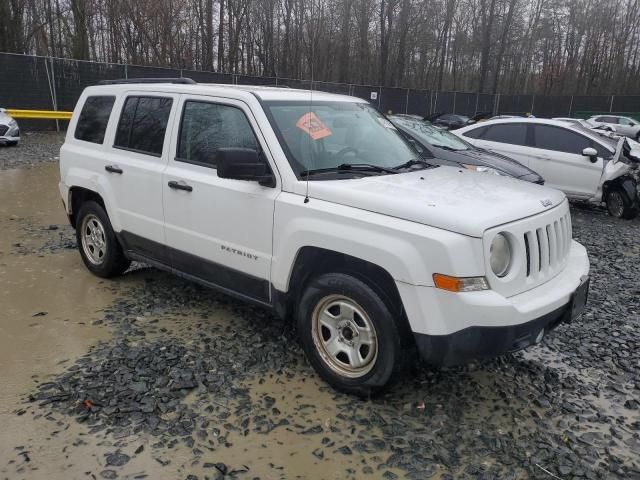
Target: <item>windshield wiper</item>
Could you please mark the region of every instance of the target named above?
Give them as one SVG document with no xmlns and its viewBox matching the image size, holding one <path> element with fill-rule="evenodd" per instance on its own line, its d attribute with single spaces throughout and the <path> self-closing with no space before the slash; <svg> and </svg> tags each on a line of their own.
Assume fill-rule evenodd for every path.
<svg viewBox="0 0 640 480">
<path fill-rule="evenodd" d="M 353 164 L 341 164 L 336 166 L 323 168 L 305 170 L 299 173 L 301 177 L 318 173 L 343 172 L 353 171 L 356 172 L 382 172 L 392 174 L 398 173 L 395 169 L 364 163 L 357 163 Z"/>
<path fill-rule="evenodd" d="M 433 144 L 433 146 L 444 149 L 444 150 L 456 152 L 459 151 L 467 150 L 465 149 L 457 149 L 449 146 L 443 145 Z"/>
<path fill-rule="evenodd" d="M 431 168 L 435 167 L 435 165 L 423 159 L 412 159 L 400 165 L 393 167 L 394 170 L 400 170 L 408 168 L 417 165 L 421 165 L 427 168 Z"/>
</svg>

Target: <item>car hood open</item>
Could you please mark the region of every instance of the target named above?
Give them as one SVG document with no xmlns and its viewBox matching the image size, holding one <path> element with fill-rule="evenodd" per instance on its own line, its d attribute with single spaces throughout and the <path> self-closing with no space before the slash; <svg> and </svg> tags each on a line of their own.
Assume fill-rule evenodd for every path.
<svg viewBox="0 0 640 480">
<path fill-rule="evenodd" d="M 540 213 L 565 201 L 565 195 L 560 191 L 506 177 L 500 177 L 453 167 L 443 166 L 435 168 L 390 175 L 372 176 L 354 179 L 319 181 L 310 181 L 309 197 L 383 214 L 475 237 L 481 237 L 486 229 Z M 300 182 L 300 187 L 304 187 L 304 183 Z"/>
</svg>

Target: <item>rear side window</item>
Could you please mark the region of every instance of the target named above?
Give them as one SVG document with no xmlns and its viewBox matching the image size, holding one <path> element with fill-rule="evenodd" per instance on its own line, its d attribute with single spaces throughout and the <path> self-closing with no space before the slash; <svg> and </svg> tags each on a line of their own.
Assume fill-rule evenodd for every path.
<svg viewBox="0 0 640 480">
<path fill-rule="evenodd" d="M 603 123 L 616 124 L 618 123 L 618 119 L 616 117 L 606 116 L 604 116 L 599 118 L 595 120 Z"/>
<path fill-rule="evenodd" d="M 476 128 L 468 131 L 464 133 L 463 132 L 463 136 L 470 138 L 479 139 L 483 139 L 485 133 L 488 129 L 489 128 L 485 126 L 483 127 Z"/>
<path fill-rule="evenodd" d="M 592 147 L 593 143 L 590 139 L 572 131 L 553 126 L 541 125 L 534 125 L 534 146 L 537 148 L 581 155 L 584 148 Z"/>
<path fill-rule="evenodd" d="M 172 98 L 135 96 L 126 98 L 116 133 L 114 146 L 138 152 L 157 156 L 161 156 L 169 116 L 172 104 Z"/>
<path fill-rule="evenodd" d="M 519 123 L 509 123 L 507 124 L 497 124 L 489 126 L 482 138 L 483 140 L 515 145 L 526 145 L 527 125 Z"/>
<path fill-rule="evenodd" d="M 231 147 L 258 149 L 258 143 L 250 124 L 244 113 L 241 109 L 232 106 L 196 101 L 186 101 L 184 108 L 180 131 L 178 150 L 176 160 L 216 168 L 216 156 L 219 149 Z"/>
<path fill-rule="evenodd" d="M 98 144 L 103 144 L 106 129 L 115 99 L 115 96 L 91 96 L 86 99 L 81 111 L 75 132 L 75 138 L 80 140 Z"/>
</svg>

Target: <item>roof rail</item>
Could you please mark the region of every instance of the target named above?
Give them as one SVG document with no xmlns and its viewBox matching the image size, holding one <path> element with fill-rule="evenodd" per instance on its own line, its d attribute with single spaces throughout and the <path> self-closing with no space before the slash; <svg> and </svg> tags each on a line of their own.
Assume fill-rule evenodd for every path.
<svg viewBox="0 0 640 480">
<path fill-rule="evenodd" d="M 184 84 L 196 84 L 196 82 L 190 78 L 182 77 L 178 78 L 134 78 L 122 79 L 106 80 L 102 80 L 97 83 L 100 85 L 128 84 L 142 84 L 161 83 Z"/>
</svg>

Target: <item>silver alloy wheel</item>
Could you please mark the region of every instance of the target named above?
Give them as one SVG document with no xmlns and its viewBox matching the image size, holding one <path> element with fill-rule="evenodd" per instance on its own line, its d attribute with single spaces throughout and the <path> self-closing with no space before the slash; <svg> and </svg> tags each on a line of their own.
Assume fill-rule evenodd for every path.
<svg viewBox="0 0 640 480">
<path fill-rule="evenodd" d="M 374 325 L 364 310 L 356 302 L 349 298 L 341 295 L 329 295 L 318 302 L 312 314 L 312 336 L 316 349 L 327 366 L 339 375 L 350 378 L 359 378 L 371 371 L 375 364 L 378 352 L 378 341 Z"/>
<path fill-rule="evenodd" d="M 624 201 L 620 192 L 616 190 L 612 190 L 607 196 L 607 204 L 610 214 L 615 217 L 618 218 L 622 217 L 624 209 Z"/>
<path fill-rule="evenodd" d="M 82 220 L 81 231 L 81 242 L 84 253 L 91 263 L 95 265 L 99 265 L 103 263 L 107 252 L 107 245 L 104 227 L 98 217 L 93 214 L 89 214 Z"/>
</svg>

